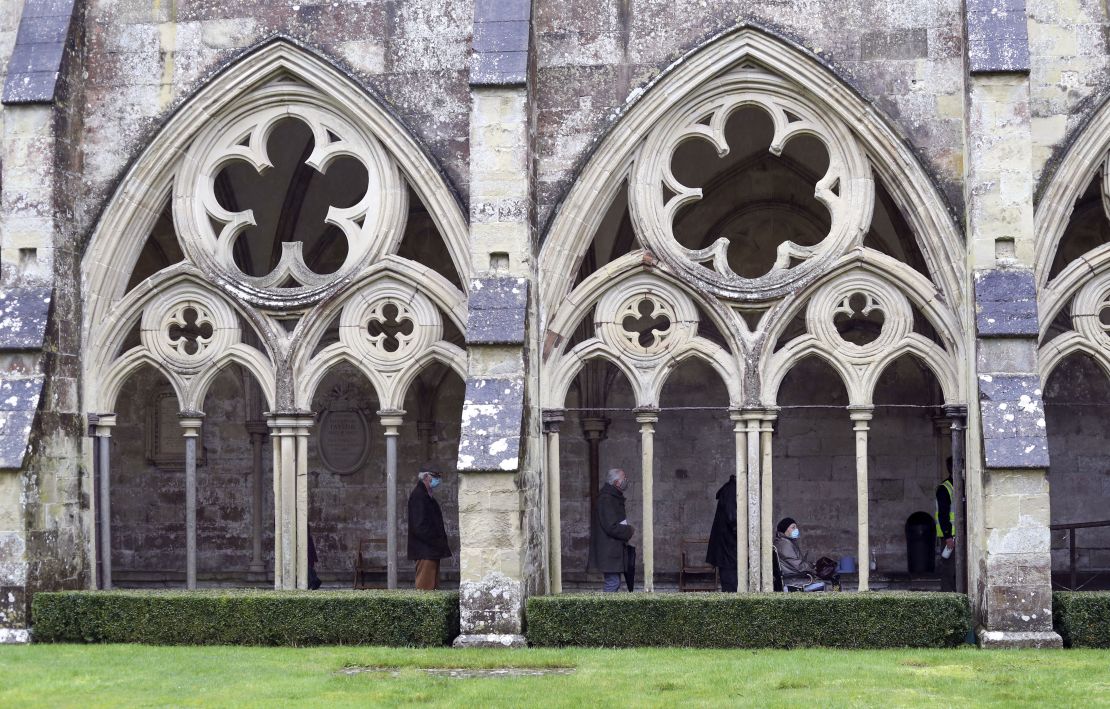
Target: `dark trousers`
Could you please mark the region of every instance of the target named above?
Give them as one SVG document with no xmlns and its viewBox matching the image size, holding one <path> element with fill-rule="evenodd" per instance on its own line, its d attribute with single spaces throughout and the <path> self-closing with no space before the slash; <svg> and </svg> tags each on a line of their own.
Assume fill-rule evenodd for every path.
<svg viewBox="0 0 1110 709">
<path fill-rule="evenodd" d="M 940 555 L 944 548 L 943 540 L 939 540 L 938 544 L 936 560 L 936 569 L 940 579 L 940 590 L 943 592 L 954 592 L 956 589 L 955 577 L 956 573 L 955 558 L 955 552 L 946 560 Z"/>
<path fill-rule="evenodd" d="M 722 592 L 736 592 L 738 584 L 738 569 L 735 567 L 718 567 L 719 578 Z"/>
</svg>

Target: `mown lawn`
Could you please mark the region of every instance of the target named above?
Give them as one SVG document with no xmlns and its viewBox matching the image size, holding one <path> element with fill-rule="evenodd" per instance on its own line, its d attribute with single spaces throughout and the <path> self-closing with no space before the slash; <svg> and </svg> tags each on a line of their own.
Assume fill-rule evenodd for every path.
<svg viewBox="0 0 1110 709">
<path fill-rule="evenodd" d="M 199 706 L 348 706 L 424 704 L 451 706 L 672 706 L 679 704 L 710 706 L 1110 706 L 1110 651 L 981 651 L 977 649 L 857 651 L 813 650 L 483 650 L 355 648 L 290 648 L 34 645 L 0 647 L 0 707 Z M 427 675 L 421 668 L 490 668 L 505 667 L 574 667 L 573 675 L 460 678 Z M 359 665 L 392 670 L 345 675 L 342 669 Z"/>
</svg>

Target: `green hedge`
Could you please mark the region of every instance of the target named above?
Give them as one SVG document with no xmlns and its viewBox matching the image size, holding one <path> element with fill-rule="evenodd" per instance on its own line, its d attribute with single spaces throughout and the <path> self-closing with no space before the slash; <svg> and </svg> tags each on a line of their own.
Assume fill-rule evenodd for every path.
<svg viewBox="0 0 1110 709">
<path fill-rule="evenodd" d="M 967 596 L 941 593 L 799 593 L 791 594 L 608 594 L 537 596 L 527 599 L 527 639 L 532 646 L 573 646 L 618 647 L 653 646 L 779 648 L 814 646 L 850 648 L 912 647 L 952 647 L 964 642 L 970 628 L 970 610 Z"/>
<path fill-rule="evenodd" d="M 448 645 L 459 632 L 457 592 L 208 590 L 202 591 L 91 591 L 35 593 L 32 603 L 33 642 L 139 643 L 165 645 L 354 645 L 431 646 Z"/>
<path fill-rule="evenodd" d="M 1053 622 L 1055 630 L 1059 633 L 1067 647 L 1110 648 L 1110 592 L 1054 592 L 1053 597 Z"/>
</svg>

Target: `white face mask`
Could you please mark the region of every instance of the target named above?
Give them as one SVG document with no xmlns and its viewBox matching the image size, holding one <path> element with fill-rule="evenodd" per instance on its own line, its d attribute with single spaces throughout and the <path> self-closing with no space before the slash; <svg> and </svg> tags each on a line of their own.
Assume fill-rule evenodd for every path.
<svg viewBox="0 0 1110 709">
<path fill-rule="evenodd" d="M 795 527 L 794 529 L 789 532 L 789 537 L 792 539 L 798 539 L 800 535 L 800 533 L 799 529 Z"/>
</svg>

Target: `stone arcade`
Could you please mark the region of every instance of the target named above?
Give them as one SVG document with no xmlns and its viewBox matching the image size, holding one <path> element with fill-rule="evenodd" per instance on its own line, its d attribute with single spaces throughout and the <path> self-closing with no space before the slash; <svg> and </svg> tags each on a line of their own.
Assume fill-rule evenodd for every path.
<svg viewBox="0 0 1110 709">
<path fill-rule="evenodd" d="M 783 3 L 624 0 L 593 3 L 519 0 L 256 3 L 0 0 L 0 127 L 0 641 L 26 641 L 34 592 L 78 588 L 238 586 L 306 587 L 310 532 L 326 585 L 409 586 L 404 502 L 420 461 L 438 460 L 451 471 L 439 491 L 455 553 L 443 573 L 461 588 L 462 644 L 521 644 L 523 598 L 597 586 L 585 568 L 590 510 L 605 469 L 620 466 L 633 473 L 629 504 L 645 592 L 672 590 L 687 541 L 707 536 L 718 486 L 736 474 L 741 591 L 770 591 L 774 522 L 789 514 L 807 530 L 807 549 L 862 561 L 849 591 L 887 587 L 907 565 L 902 525 L 915 510 L 929 510 L 948 455 L 966 499 L 957 587 L 971 597 L 983 645 L 1059 645 L 1050 610 L 1053 573 L 1075 585 L 1110 570 L 1110 527 L 1053 532 L 1049 526 L 1100 521 L 1110 496 L 1104 441 L 1110 428 L 1110 124 L 1106 7 L 1095 0 Z"/>
</svg>

